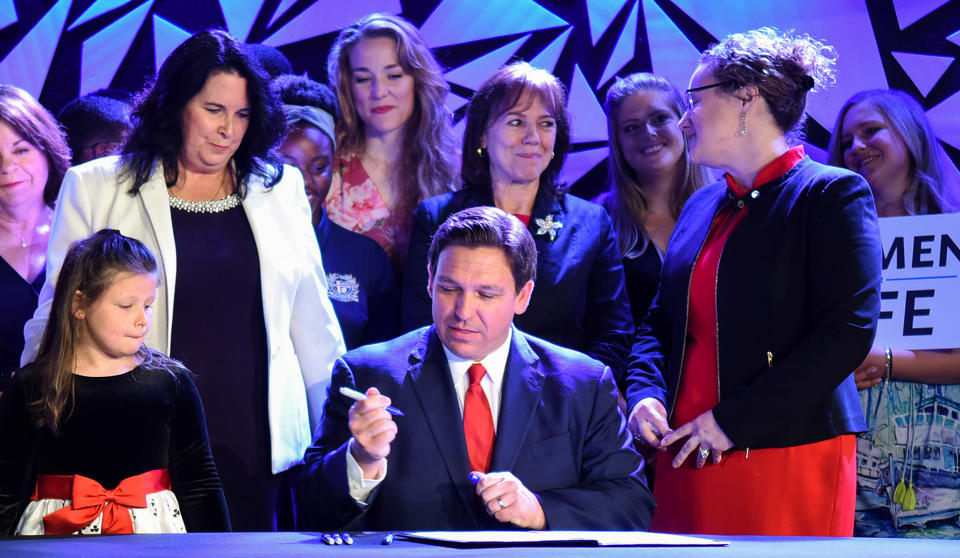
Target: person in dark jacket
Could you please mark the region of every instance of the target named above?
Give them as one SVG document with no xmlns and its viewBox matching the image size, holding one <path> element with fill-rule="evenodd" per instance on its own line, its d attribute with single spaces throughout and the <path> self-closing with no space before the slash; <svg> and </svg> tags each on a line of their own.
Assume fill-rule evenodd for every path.
<svg viewBox="0 0 960 558">
<path fill-rule="evenodd" d="M 704 53 L 687 90 L 691 107 L 680 122 L 689 140 L 692 161 L 725 170 L 725 180 L 693 193 L 679 218 L 664 261 L 659 291 L 646 322 L 638 330 L 626 383 L 631 426 L 640 441 L 667 452 L 658 459 L 655 492 L 659 505 L 652 529 L 688 533 L 848 536 L 852 535 L 856 477 L 855 435 L 866 428 L 851 373 L 869 352 L 878 321 L 881 252 L 876 213 L 868 184 L 856 174 L 810 161 L 793 135 L 802 123 L 807 93 L 832 82 L 833 49 L 812 39 L 766 28 L 730 36 Z"/>
</svg>

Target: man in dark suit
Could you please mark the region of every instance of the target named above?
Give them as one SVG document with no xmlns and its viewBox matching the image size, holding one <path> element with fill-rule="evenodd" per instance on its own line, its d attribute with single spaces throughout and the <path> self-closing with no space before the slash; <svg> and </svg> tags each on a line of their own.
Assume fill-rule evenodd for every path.
<svg viewBox="0 0 960 558">
<path fill-rule="evenodd" d="M 617 402 L 611 370 L 596 360 L 527 335 L 512 327 L 514 315 L 525 311 L 534 285 L 536 250 L 532 237 L 519 220 L 493 207 L 473 207 L 451 216 L 434 235 L 429 254 L 429 286 L 434 324 L 382 344 L 363 347 L 344 355 L 336 365 L 318 436 L 307 454 L 298 492 L 298 528 L 307 530 L 488 529 L 645 529 L 652 515 L 653 499 L 640 474 L 644 461 L 632 448 Z M 337 392 L 343 386 L 366 391 L 367 400 L 355 402 Z M 391 404 L 405 413 L 395 417 L 386 411 Z"/>
</svg>

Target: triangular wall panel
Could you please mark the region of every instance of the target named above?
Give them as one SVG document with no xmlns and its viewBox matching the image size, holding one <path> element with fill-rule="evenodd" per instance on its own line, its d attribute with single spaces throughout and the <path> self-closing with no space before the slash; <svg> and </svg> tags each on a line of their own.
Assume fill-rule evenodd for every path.
<svg viewBox="0 0 960 558">
<path fill-rule="evenodd" d="M 602 108 L 579 66 L 575 65 L 574 72 L 570 88 L 568 104 L 568 109 L 571 116 L 571 136 L 572 143 L 580 143 L 607 140 L 606 118 Z"/>
<path fill-rule="evenodd" d="M 434 10 L 421 27 L 421 31 L 427 43 L 433 48 L 470 42 L 483 39 L 498 37 L 569 25 L 567 22 L 531 0 L 486 0 L 482 2 L 467 2 L 460 0 L 443 0 Z"/>
<path fill-rule="evenodd" d="M 545 48 L 532 59 L 528 62 L 533 66 L 545 69 L 548 71 L 553 72 L 565 46 L 573 30 L 572 25 L 564 31 Z"/>
<path fill-rule="evenodd" d="M 606 159 L 609 153 L 609 149 L 605 147 L 601 148 L 588 150 L 568 154 L 562 170 L 559 182 L 562 184 L 573 184 L 599 164 Z"/>
<path fill-rule="evenodd" d="M 445 80 L 475 90 L 498 69 L 505 64 L 516 51 L 530 36 L 526 35 L 450 71 L 445 74 Z"/>
<path fill-rule="evenodd" d="M 625 2 L 621 0 L 586 0 L 586 4 L 592 44 L 596 45 L 597 42 L 602 35 L 622 8 Z"/>
<path fill-rule="evenodd" d="M 955 59 L 950 57 L 892 51 L 891 53 L 920 91 L 925 98 Z"/>
<path fill-rule="evenodd" d="M 946 37 L 948 41 L 959 46 L 960 46 L 960 30 L 957 31 L 951 34 Z"/>
<path fill-rule="evenodd" d="M 895 8 L 896 14 L 900 29 L 904 29 L 946 3 L 945 0 L 893 0 L 893 4 Z"/>
<path fill-rule="evenodd" d="M 0 83 L 14 83 L 35 97 L 39 97 L 48 73 L 50 65 L 66 20 L 70 5 L 70 0 L 59 0 L 0 62 Z"/>
<path fill-rule="evenodd" d="M 339 30 L 352 24 L 365 15 L 376 12 L 396 14 L 402 11 L 399 0 L 351 0 L 332 10 L 327 2 L 319 1 L 313 4 L 266 39 L 263 44 L 276 47 L 297 42 Z"/>
<path fill-rule="evenodd" d="M 108 87 L 154 2 L 151 0 L 115 21 L 83 43 L 82 50 L 81 75 L 79 96 L 81 96 L 101 88 Z"/>
<path fill-rule="evenodd" d="M 0 30 L 12 24 L 17 22 L 18 18 L 15 5 L 14 0 L 0 0 Z"/>
<path fill-rule="evenodd" d="M 684 35 L 681 31 L 657 5 L 651 0 L 643 0 L 643 4 L 647 35 L 649 43 L 652 68 L 652 72 L 665 78 L 681 91 L 687 89 L 689 81 L 699 61 L 700 53 L 697 49 Z"/>
<path fill-rule="evenodd" d="M 275 10 L 273 15 L 268 23 L 268 27 L 273 25 L 275 21 L 286 13 L 298 0 L 281 0 L 280 4 Z"/>
<path fill-rule="evenodd" d="M 957 92 L 927 111 L 927 115 L 931 122 L 936 133 L 939 138 L 954 147 L 960 149 L 960 92 Z"/>
<path fill-rule="evenodd" d="M 244 42 L 248 36 L 254 22 L 261 8 L 262 4 L 262 0 L 220 0 L 221 9 L 229 32 L 232 36 L 242 42 Z"/>
<path fill-rule="evenodd" d="M 171 23 L 158 15 L 153 14 L 155 68 L 158 72 L 162 64 L 174 49 L 191 36 L 191 33 Z"/>
<path fill-rule="evenodd" d="M 597 84 L 598 88 L 602 86 L 610 79 L 624 66 L 634 58 L 636 49 L 639 5 L 639 2 L 631 10 L 630 14 L 613 51 L 607 62 L 602 76 Z"/>
<path fill-rule="evenodd" d="M 69 29 L 73 29 L 108 12 L 127 4 L 130 0 L 97 0 L 92 4 L 71 24 Z"/>
</svg>

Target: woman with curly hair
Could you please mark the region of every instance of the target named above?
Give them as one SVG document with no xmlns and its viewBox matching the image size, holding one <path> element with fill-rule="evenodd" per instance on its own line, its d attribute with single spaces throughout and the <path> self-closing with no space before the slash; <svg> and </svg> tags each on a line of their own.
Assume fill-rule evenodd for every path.
<svg viewBox="0 0 960 558">
<path fill-rule="evenodd" d="M 67 171 L 54 217 L 50 240 L 48 277 L 35 318 L 27 324 L 24 362 L 31 360 L 45 328 L 58 272 L 70 243 L 103 228 L 114 228 L 142 242 L 159 257 L 161 284 L 154 307 L 155 325 L 146 336 L 146 344 L 181 361 L 196 374 L 214 456 L 219 467 L 234 528 L 243 531 L 293 528 L 292 481 L 285 472 L 301 460 L 321 411 L 334 360 L 345 351 L 339 326 L 326 293 L 323 270 L 300 174 L 290 167 L 285 170 L 273 147 L 282 139 L 285 123 L 281 107 L 269 90 L 266 78 L 234 39 L 222 31 L 203 31 L 186 40 L 164 62 L 153 85 L 144 92 L 134 113 L 136 124 L 120 157 L 100 158 Z"/>
<path fill-rule="evenodd" d="M 456 189 L 457 180 L 457 147 L 451 129 L 451 114 L 444 101 L 449 89 L 439 65 L 417 29 L 404 19 L 392 15 L 370 14 L 341 32 L 328 57 L 328 76 L 338 96 L 342 117 L 337 124 L 337 153 L 332 184 L 324 205 L 331 220 L 349 230 L 370 236 L 385 249 L 397 269 L 401 269 L 407 252 L 413 211 L 424 198 Z"/>
<path fill-rule="evenodd" d="M 851 372 L 869 352 L 879 314 L 880 246 L 876 215 L 868 184 L 856 173 L 811 162 L 798 143 L 808 93 L 833 83 L 834 49 L 810 38 L 765 28 L 731 36 L 704 52 L 687 90 L 690 108 L 680 122 L 689 142 L 691 161 L 726 171 L 723 181 L 701 188 L 690 197 L 678 220 L 664 260 L 659 291 L 644 324 L 639 327 L 626 382 L 631 427 L 640 442 L 665 452 L 657 461 L 655 495 L 658 502 L 651 529 L 672 532 L 728 534 L 850 536 L 853 530 L 856 477 L 856 438 L 865 425 Z"/>
</svg>

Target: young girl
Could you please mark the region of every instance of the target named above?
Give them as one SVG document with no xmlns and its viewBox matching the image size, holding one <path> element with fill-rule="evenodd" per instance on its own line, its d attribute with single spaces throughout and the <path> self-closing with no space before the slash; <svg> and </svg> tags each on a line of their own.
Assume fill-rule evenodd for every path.
<svg viewBox="0 0 960 558">
<path fill-rule="evenodd" d="M 17 373 L 0 400 L 0 535 L 143 533 L 230 530 L 221 484 L 210 451 L 200 398 L 186 368 L 144 345 L 158 283 L 156 259 L 141 242 L 106 229 L 74 244 L 66 255 L 56 287 L 51 314 L 37 358 Z"/>
</svg>

